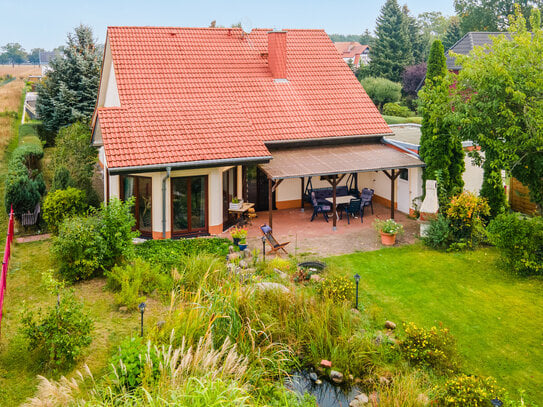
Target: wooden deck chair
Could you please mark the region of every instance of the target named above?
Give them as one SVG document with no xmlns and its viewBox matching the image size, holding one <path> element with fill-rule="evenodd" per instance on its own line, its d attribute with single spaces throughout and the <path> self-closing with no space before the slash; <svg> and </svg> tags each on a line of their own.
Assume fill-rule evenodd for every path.
<svg viewBox="0 0 543 407">
<path fill-rule="evenodd" d="M 272 228 L 265 224 L 260 227 L 265 238 L 268 242 L 271 247 L 271 250 L 266 254 L 272 254 L 281 250 L 286 254 L 288 254 L 284 247 L 288 245 L 291 242 L 279 243 L 277 241 L 272 234 Z"/>
</svg>

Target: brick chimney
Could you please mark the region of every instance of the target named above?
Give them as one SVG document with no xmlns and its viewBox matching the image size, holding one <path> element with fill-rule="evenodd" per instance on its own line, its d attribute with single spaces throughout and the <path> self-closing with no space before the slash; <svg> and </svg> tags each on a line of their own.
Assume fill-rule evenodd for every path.
<svg viewBox="0 0 543 407">
<path fill-rule="evenodd" d="M 268 32 L 268 61 L 271 72 L 274 79 L 286 79 L 286 59 L 287 50 L 286 46 L 287 36 L 287 31 L 274 31 L 276 30 Z"/>
</svg>

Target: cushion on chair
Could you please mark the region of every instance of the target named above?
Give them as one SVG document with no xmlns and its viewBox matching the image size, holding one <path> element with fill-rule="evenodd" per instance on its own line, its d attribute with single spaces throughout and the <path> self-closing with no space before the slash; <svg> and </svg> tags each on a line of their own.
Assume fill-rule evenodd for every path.
<svg viewBox="0 0 543 407">
<path fill-rule="evenodd" d="M 261 226 L 261 229 L 264 234 L 270 233 L 272 230 L 273 229 L 269 226 L 265 224 Z"/>
</svg>

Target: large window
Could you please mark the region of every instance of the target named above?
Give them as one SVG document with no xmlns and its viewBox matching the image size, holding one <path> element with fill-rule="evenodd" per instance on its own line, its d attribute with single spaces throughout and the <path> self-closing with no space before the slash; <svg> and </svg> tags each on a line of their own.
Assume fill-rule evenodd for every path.
<svg viewBox="0 0 543 407">
<path fill-rule="evenodd" d="M 194 176 L 192 177 L 179 177 L 171 179 L 172 225 L 173 234 L 195 234 L 207 232 L 207 176 Z"/>
<path fill-rule="evenodd" d="M 152 235 L 152 179 L 148 177 L 122 176 L 121 179 L 121 199 L 126 200 L 134 197 L 135 201 L 135 204 L 132 209 L 136 222 L 136 229 L 140 231 L 144 235 Z"/>
</svg>

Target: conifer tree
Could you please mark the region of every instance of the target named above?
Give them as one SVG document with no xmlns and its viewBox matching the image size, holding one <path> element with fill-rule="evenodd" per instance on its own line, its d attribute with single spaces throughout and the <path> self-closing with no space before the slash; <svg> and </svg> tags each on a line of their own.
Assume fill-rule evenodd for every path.
<svg viewBox="0 0 543 407">
<path fill-rule="evenodd" d="M 63 55 L 52 60 L 50 64 L 52 69 L 45 77 L 44 81 L 38 88 L 37 111 L 47 130 L 56 132 L 60 127 L 80 121 L 85 122 L 89 120 L 94 110 L 98 89 L 102 55 L 101 50 L 97 49 L 91 28 L 83 25 L 75 28 L 74 33 L 68 34 L 67 45 L 63 50 Z"/>
<path fill-rule="evenodd" d="M 462 191 L 464 183 L 461 175 L 465 171 L 464 154 L 461 142 L 448 119 L 452 104 L 450 94 L 451 80 L 447 74 L 443 45 L 438 39 L 432 43 L 429 57 L 427 74 L 425 84 L 419 95 L 421 102 L 421 109 L 423 117 L 419 153 L 426 166 L 423 171 L 423 186 L 424 194 L 426 180 L 439 178 L 441 184 L 437 190 L 443 191 L 439 198 L 442 207 L 447 204 L 448 198 Z"/>
<path fill-rule="evenodd" d="M 451 21 L 443 37 L 442 42 L 445 50 L 449 49 L 462 37 L 462 33 L 460 27 L 459 21 Z"/>
<path fill-rule="evenodd" d="M 408 34 L 406 31 L 406 26 L 403 22 L 404 17 L 398 4 L 397 0 L 388 0 L 381 9 L 381 13 L 377 20 L 376 33 L 377 38 L 371 52 L 371 56 L 370 69 L 372 76 L 385 78 L 395 82 L 400 82 L 405 67 L 412 64 L 413 58 Z"/>
<path fill-rule="evenodd" d="M 424 40 L 421 32 L 421 28 L 416 18 L 411 15 L 407 5 L 404 5 L 402 9 L 404 30 L 407 33 L 409 46 L 410 46 L 414 64 L 418 64 L 425 61 L 427 52 L 427 46 Z"/>
</svg>

